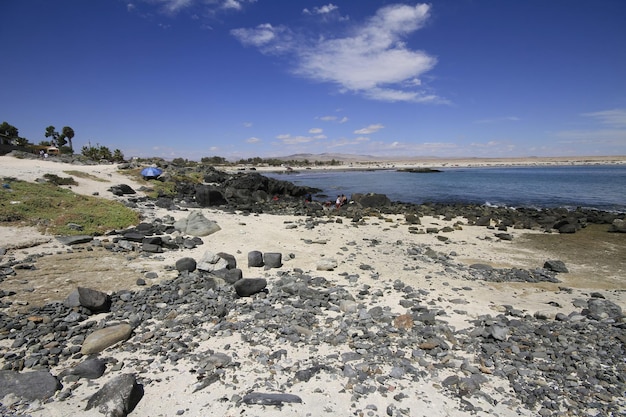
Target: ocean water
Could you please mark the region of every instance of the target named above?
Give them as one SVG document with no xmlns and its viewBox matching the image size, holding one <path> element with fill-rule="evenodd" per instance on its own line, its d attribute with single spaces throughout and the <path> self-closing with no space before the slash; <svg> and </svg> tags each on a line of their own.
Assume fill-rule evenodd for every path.
<svg viewBox="0 0 626 417">
<path fill-rule="evenodd" d="M 579 207 L 621 212 L 626 212 L 626 165 L 594 165 L 588 166 L 507 167 L 481 168 L 445 168 L 439 173 L 410 173 L 391 170 L 355 171 L 321 171 L 307 170 L 286 174 L 265 174 L 270 177 L 324 190 L 313 198 L 317 200 L 334 200 L 339 193 L 349 196 L 354 193 L 385 193 L 391 200 L 418 204 L 430 202 L 445 203 L 468 203 L 512 207 L 554 208 L 561 207 L 572 209 Z"/>
</svg>

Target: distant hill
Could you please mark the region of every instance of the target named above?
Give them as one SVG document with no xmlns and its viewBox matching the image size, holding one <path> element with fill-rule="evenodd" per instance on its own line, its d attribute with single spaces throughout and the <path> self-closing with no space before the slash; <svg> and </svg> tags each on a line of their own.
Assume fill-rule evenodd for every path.
<svg viewBox="0 0 626 417">
<path fill-rule="evenodd" d="M 289 161 L 296 160 L 298 161 L 307 160 L 311 162 L 315 161 L 328 162 L 333 160 L 351 163 L 349 162 L 366 161 L 373 162 L 396 161 L 400 159 L 405 160 L 439 159 L 435 157 L 414 157 L 410 158 L 388 157 L 383 156 L 361 155 L 334 153 L 324 153 L 318 154 L 303 153 L 299 154 L 294 154 L 286 156 L 274 157 L 274 159 Z"/>
</svg>

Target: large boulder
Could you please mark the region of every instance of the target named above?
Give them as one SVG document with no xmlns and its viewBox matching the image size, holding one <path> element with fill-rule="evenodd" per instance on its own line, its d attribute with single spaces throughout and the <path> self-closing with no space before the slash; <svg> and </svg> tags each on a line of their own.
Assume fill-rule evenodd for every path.
<svg viewBox="0 0 626 417">
<path fill-rule="evenodd" d="M 609 232 L 620 233 L 626 233 L 626 220 L 619 219 L 615 219 L 609 228 Z"/>
<path fill-rule="evenodd" d="M 111 305 L 111 298 L 107 293 L 92 289 L 83 287 L 79 287 L 69 295 L 63 303 L 68 307 L 76 307 L 81 306 L 86 308 L 95 313 L 104 312 L 109 312 Z"/>
<path fill-rule="evenodd" d="M 226 205 L 228 203 L 221 191 L 212 186 L 201 184 L 197 184 L 195 191 L 195 199 L 196 203 L 202 207 L 206 207 Z"/>
<path fill-rule="evenodd" d="M 360 207 L 367 208 L 379 208 L 383 207 L 388 206 L 391 202 L 388 197 L 384 194 L 380 194 L 372 193 L 364 194 L 356 193 L 351 196 L 353 201 L 357 203 Z"/>
<path fill-rule="evenodd" d="M 144 393 L 142 385 L 138 384 L 134 375 L 130 374 L 123 374 L 109 381 L 88 400 L 86 411 L 96 407 L 100 413 L 104 414 L 108 417 L 125 417 L 135 408 L 143 396 Z"/>
<path fill-rule="evenodd" d="M 50 372 L 46 371 L 25 372 L 23 373 L 5 370 L 0 372 L 0 400 L 7 395 L 11 394 L 29 401 L 41 400 L 45 400 L 53 396 L 56 391 L 61 388 L 61 384 Z"/>
<path fill-rule="evenodd" d="M 174 228 L 185 234 L 193 236 L 206 236 L 214 233 L 222 229 L 217 224 L 217 223 L 208 219 L 199 211 L 194 211 L 186 218 L 178 220 L 174 224 Z"/>
<path fill-rule="evenodd" d="M 253 295 L 262 291 L 267 287 L 267 280 L 263 278 L 244 278 L 235 282 L 233 285 L 237 293 L 241 297 L 245 297 Z"/>
</svg>

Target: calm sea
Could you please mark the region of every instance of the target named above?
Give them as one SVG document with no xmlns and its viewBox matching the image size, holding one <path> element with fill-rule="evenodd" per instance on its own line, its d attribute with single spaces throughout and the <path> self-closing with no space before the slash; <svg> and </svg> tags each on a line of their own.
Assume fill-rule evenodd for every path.
<svg viewBox="0 0 626 417">
<path fill-rule="evenodd" d="M 325 199 L 334 200 L 339 193 L 349 196 L 354 193 L 385 193 L 391 200 L 418 204 L 427 202 L 484 204 L 498 206 L 543 208 L 547 207 L 592 208 L 609 211 L 626 212 L 626 165 L 595 165 L 590 166 L 509 167 L 483 168 L 450 168 L 438 173 L 410 173 L 391 170 L 359 171 L 318 171 L 308 170 L 287 174 L 267 174 L 267 176 L 324 190 L 313 198 L 320 200 Z"/>
</svg>

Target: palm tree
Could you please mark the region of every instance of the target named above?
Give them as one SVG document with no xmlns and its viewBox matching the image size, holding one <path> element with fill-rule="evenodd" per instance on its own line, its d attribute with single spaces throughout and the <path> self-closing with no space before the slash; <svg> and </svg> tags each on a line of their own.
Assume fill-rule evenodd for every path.
<svg viewBox="0 0 626 417">
<path fill-rule="evenodd" d="M 62 130 L 62 135 L 68 140 L 70 149 L 73 151 L 73 149 L 72 138 L 73 138 L 75 134 L 74 130 L 70 127 L 69 126 L 65 126 Z"/>
</svg>

